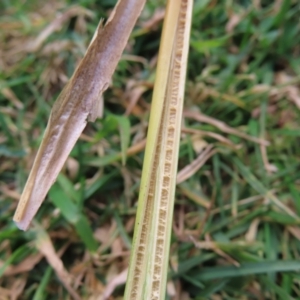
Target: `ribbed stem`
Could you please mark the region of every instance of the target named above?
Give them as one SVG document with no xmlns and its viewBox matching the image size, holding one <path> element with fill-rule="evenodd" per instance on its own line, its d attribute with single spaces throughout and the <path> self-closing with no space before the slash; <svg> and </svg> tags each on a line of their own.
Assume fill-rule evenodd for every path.
<svg viewBox="0 0 300 300">
<path fill-rule="evenodd" d="M 166 12 L 158 64 L 157 75 L 154 90 L 144 164 L 135 230 L 134 243 L 125 295 L 125 299 L 164 299 L 166 286 L 171 229 L 172 223 L 177 166 L 183 102 L 190 29 L 192 6 L 193 0 L 169 1 Z"/>
</svg>

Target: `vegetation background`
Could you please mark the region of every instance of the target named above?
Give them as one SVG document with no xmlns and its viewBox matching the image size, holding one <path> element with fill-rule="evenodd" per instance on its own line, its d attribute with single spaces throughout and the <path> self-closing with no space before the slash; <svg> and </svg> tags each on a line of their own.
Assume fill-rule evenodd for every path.
<svg viewBox="0 0 300 300">
<path fill-rule="evenodd" d="M 179 170 L 170 259 L 170 273 L 166 299 L 300 299 L 300 216 L 300 22 L 300 4 L 298 0 L 220 0 L 195 0 L 179 162 Z M 149 0 L 134 31 L 108 91 L 104 95 L 103 118 L 89 124 L 71 154 L 62 172 L 38 214 L 34 226 L 26 233 L 19 231 L 11 220 L 43 134 L 52 105 L 86 50 L 100 18 L 107 18 L 116 1 L 112 0 L 44 1 L 1 0 L 0 5 L 0 258 L 0 299 L 71 299 L 71 294 L 74 299 L 122 299 L 131 244 L 155 70 L 165 5 L 164 1 Z"/>
</svg>

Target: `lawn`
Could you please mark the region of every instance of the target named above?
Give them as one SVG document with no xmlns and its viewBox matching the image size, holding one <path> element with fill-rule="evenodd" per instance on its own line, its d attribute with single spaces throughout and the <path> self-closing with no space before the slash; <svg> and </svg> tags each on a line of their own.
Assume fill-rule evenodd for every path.
<svg viewBox="0 0 300 300">
<path fill-rule="evenodd" d="M 173 228 L 170 252 L 170 267 L 166 299 L 285 299 L 300 299 L 300 92 L 300 4 L 298 0 L 240 0 L 234 1 L 194 0 L 194 6 L 179 157 Z M 53 103 L 83 57 L 100 19 L 107 19 L 116 1 L 112 0 L 42 1 L 3 0 L 0 4 L 0 282 L 0 299 L 122 299 L 132 240 L 155 73 L 165 5 L 165 1 L 149 0 L 133 32 L 108 89 L 100 100 L 103 105 L 102 117 L 87 125 L 36 217 L 32 226 L 27 232 L 19 231 L 12 218 L 42 138 Z"/>
</svg>

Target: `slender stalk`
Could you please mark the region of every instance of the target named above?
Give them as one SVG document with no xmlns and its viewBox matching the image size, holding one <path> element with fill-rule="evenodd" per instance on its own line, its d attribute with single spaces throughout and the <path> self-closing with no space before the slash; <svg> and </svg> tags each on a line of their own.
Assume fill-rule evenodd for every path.
<svg viewBox="0 0 300 300">
<path fill-rule="evenodd" d="M 125 299 L 164 299 L 166 286 L 170 240 L 173 212 L 179 144 L 187 60 L 189 45 L 190 28 L 193 0 L 168 0 L 162 36 L 162 41 L 160 50 L 149 125 L 138 207 L 133 246 L 125 294 Z"/>
</svg>

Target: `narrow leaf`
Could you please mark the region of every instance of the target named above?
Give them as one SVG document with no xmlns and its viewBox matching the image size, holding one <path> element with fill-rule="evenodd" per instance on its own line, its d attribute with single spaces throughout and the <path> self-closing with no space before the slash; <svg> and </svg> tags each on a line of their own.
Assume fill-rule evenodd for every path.
<svg viewBox="0 0 300 300">
<path fill-rule="evenodd" d="M 118 124 L 120 133 L 121 143 L 122 162 L 123 165 L 127 164 L 126 163 L 127 154 L 127 150 L 129 145 L 130 139 L 130 123 L 128 118 L 123 116 L 118 116 L 117 119 Z"/>
<path fill-rule="evenodd" d="M 196 274 L 192 274 L 194 278 L 200 280 L 213 280 L 217 279 L 234 277 L 247 276 L 255 274 L 261 274 L 271 272 L 288 272 L 295 271 L 300 272 L 300 261 L 264 261 L 266 262 L 248 263 L 243 264 L 239 267 L 229 266 L 209 268 L 203 269 Z"/>
<path fill-rule="evenodd" d="M 93 236 L 93 232 L 91 227 L 86 216 L 79 210 L 78 205 L 75 204 L 63 190 L 56 185 L 54 185 L 50 191 L 49 195 L 51 199 L 55 206 L 59 208 L 62 214 L 69 222 L 75 226 L 76 231 L 89 250 L 93 252 L 97 249 L 98 245 L 96 241 Z"/>
</svg>

